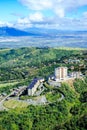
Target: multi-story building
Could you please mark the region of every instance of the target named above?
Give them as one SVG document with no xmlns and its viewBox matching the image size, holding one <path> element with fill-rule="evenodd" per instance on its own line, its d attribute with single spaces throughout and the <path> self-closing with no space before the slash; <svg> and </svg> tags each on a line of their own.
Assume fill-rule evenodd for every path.
<svg viewBox="0 0 87 130">
<path fill-rule="evenodd" d="M 71 75 L 70 76 L 73 78 L 81 78 L 83 76 L 81 72 L 73 72 L 69 74 Z"/>
<path fill-rule="evenodd" d="M 55 80 L 61 80 L 67 78 L 67 67 L 57 67 L 59 68 L 55 68 Z"/>
<path fill-rule="evenodd" d="M 27 87 L 28 93 L 29 96 L 33 96 L 41 82 L 45 81 L 44 80 L 43 78 L 34 78 L 30 85 Z"/>
</svg>

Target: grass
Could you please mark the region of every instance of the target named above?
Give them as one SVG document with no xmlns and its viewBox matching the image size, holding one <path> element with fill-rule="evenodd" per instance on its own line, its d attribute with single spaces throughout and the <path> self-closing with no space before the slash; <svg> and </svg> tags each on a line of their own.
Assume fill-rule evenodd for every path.
<svg viewBox="0 0 87 130">
<path fill-rule="evenodd" d="M 5 52 L 9 50 L 11 50 L 7 48 L 5 49 L 0 49 L 0 52 Z"/>
<path fill-rule="evenodd" d="M 15 85 L 19 82 L 14 82 L 10 83 L 2 83 L 0 84 L 0 88 L 6 87 L 11 85 Z"/>
<path fill-rule="evenodd" d="M 25 102 L 21 101 L 13 100 L 15 99 L 11 99 L 9 100 L 4 102 L 4 104 L 3 104 L 6 108 L 10 109 L 19 108 L 23 108 L 28 106 L 29 104 Z"/>
<path fill-rule="evenodd" d="M 46 99 L 50 102 L 54 102 L 58 100 L 60 97 L 61 99 L 61 94 L 60 93 L 56 94 L 55 93 L 53 94 L 52 92 L 48 92 L 46 95 Z"/>
<path fill-rule="evenodd" d="M 33 96 L 23 95 L 25 96 L 21 96 L 20 99 L 22 100 L 33 99 L 35 98 Z"/>
<path fill-rule="evenodd" d="M 49 84 L 45 82 L 44 85 L 48 90 L 53 90 L 54 87 L 49 85 Z"/>
</svg>

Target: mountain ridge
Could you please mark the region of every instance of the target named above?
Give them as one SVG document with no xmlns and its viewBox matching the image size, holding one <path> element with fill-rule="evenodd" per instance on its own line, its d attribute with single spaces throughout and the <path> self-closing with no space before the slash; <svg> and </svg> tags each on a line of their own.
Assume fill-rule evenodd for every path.
<svg viewBox="0 0 87 130">
<path fill-rule="evenodd" d="M 38 35 L 34 33 L 26 32 L 26 31 L 15 28 L 6 26 L 2 27 L 0 27 L 0 36 L 17 36 L 15 37 L 20 36 L 36 36 Z"/>
<path fill-rule="evenodd" d="M 74 34 L 78 34 L 81 33 L 79 34 L 87 33 L 87 30 L 62 30 L 54 29 L 40 28 L 35 27 L 27 28 L 23 29 L 23 30 L 12 27 L 4 26 L 2 27 L 0 27 L 0 36 L 17 36 L 15 37 L 20 36 L 54 36 L 60 34 L 60 33 L 64 34 L 68 33 L 67 34 L 73 33 Z"/>
</svg>

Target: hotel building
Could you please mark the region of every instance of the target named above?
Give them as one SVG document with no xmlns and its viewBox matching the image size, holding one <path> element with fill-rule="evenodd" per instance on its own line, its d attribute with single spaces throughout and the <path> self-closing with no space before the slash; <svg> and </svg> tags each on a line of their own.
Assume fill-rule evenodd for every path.
<svg viewBox="0 0 87 130">
<path fill-rule="evenodd" d="M 66 78 L 67 78 L 67 67 L 57 67 L 59 68 L 55 68 L 55 80 L 62 80 Z"/>
</svg>

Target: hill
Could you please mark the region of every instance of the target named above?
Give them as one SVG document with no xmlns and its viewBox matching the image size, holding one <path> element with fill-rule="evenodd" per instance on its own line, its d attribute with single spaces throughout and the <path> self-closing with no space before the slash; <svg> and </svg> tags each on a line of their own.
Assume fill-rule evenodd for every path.
<svg viewBox="0 0 87 130">
<path fill-rule="evenodd" d="M 0 27 L 0 36 L 17 36 L 15 37 L 20 36 L 32 36 L 37 35 L 35 33 L 31 33 L 21 30 L 11 27 L 6 27 L 8 26 L 4 27 Z"/>
<path fill-rule="evenodd" d="M 87 126 L 87 78 L 83 78 L 85 79 L 76 79 L 73 83 L 73 87 L 71 86 L 72 84 L 63 83 L 61 87 L 55 88 L 52 87 L 47 84 L 47 89 L 46 90 L 47 94 L 45 93 L 49 101 L 52 101 L 48 104 L 42 105 L 31 105 L 27 106 L 25 102 L 23 104 L 19 103 L 18 104 L 17 98 L 15 102 L 14 101 L 10 102 L 10 106 L 11 108 L 14 106 L 11 104 L 18 105 L 18 108 L 12 109 L 11 110 L 7 111 L 0 111 L 0 130 L 86 130 Z M 56 67 L 63 66 L 67 66 L 69 72 L 73 71 L 71 67 L 72 66 L 74 66 L 74 71 L 76 71 L 80 70 L 83 74 L 87 75 L 87 50 L 79 49 L 56 48 L 35 48 L 31 48 L 9 49 L 0 49 L 0 93 L 5 93 L 9 94 L 12 89 L 23 85 L 27 85 L 31 82 L 34 77 L 43 77 L 47 80 L 49 75 L 53 74 Z M 63 101 L 58 102 L 56 98 L 58 98 L 59 97 L 58 92 L 59 92 L 63 93 L 64 97 Z M 21 108 L 20 105 L 26 106 L 26 108 Z M 8 106 L 9 102 L 7 102 L 8 104 L 4 104 Z M 73 61 L 74 58 L 74 63 L 69 61 Z M 79 62 L 75 62 L 75 61 L 79 60 Z M 43 92 L 42 95 L 44 94 Z"/>
</svg>

